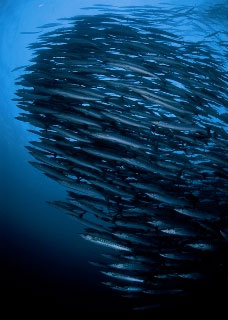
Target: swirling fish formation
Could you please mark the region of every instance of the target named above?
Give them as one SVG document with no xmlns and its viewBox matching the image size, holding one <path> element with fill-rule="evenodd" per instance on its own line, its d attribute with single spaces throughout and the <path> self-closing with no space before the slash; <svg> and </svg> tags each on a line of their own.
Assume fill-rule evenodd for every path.
<svg viewBox="0 0 228 320">
<path fill-rule="evenodd" d="M 136 9 L 130 17 L 108 12 L 96 15 L 75 17 L 70 20 L 70 27 L 59 28 L 41 35 L 38 42 L 29 46 L 34 52 L 34 57 L 17 83 L 22 87 L 17 90 L 18 107 L 24 111 L 16 118 L 29 123 L 38 128 L 29 130 L 40 138 L 26 147 L 35 159 L 31 164 L 66 188 L 69 196 L 66 201 L 55 201 L 52 205 L 62 209 L 85 226 L 85 231 L 81 236 L 86 240 L 111 248 L 116 252 L 105 256 L 102 261 L 92 263 L 100 268 L 105 277 L 104 283 L 125 296 L 146 300 L 149 305 L 160 304 L 164 297 L 182 297 L 192 293 L 198 286 L 211 280 L 217 274 L 226 272 L 226 255 L 228 236 L 227 224 L 228 220 L 228 98 L 228 78 L 219 58 L 207 44 L 189 42 L 174 34 L 150 23 L 151 17 L 145 7 L 146 16 L 140 17 Z"/>
</svg>

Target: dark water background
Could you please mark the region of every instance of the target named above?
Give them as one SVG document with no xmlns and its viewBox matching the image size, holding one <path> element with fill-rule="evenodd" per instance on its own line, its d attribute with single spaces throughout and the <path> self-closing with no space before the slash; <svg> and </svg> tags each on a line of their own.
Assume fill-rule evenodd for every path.
<svg viewBox="0 0 228 320">
<path fill-rule="evenodd" d="M 78 235 L 83 229 L 77 222 L 56 209 L 47 205 L 45 201 L 60 200 L 65 198 L 65 193 L 62 187 L 29 165 L 30 156 L 24 147 L 31 139 L 31 135 L 26 131 L 30 126 L 13 118 L 19 113 L 15 102 L 11 100 L 16 89 L 14 82 L 16 77 L 20 75 L 20 71 L 12 73 L 12 69 L 27 64 L 31 56 L 31 52 L 25 47 L 36 40 L 36 34 L 24 35 L 20 32 L 37 31 L 36 27 L 47 23 L 51 23 L 62 17 L 69 17 L 81 13 L 80 8 L 84 6 L 90 6 L 99 1 L 47 0 L 0 0 L 0 166 L 0 192 L 1 214 L 0 218 L 1 268 L 2 277 L 7 283 L 6 287 L 9 291 L 5 294 L 8 301 L 12 305 L 16 305 L 22 308 L 47 306 L 51 308 L 60 306 L 74 309 L 76 311 L 88 311 L 105 312 L 128 311 L 129 302 L 120 298 L 118 294 L 100 284 L 103 278 L 100 272 L 87 262 L 93 260 L 103 253 L 108 250 L 96 246 L 81 239 Z M 221 308 L 224 304 L 222 292 L 213 292 L 211 288 L 209 297 L 205 292 L 205 297 L 197 297 L 193 303 L 194 307 Z M 175 5 L 182 4 L 199 6 L 204 10 L 208 5 L 223 2 L 219 1 L 173 1 L 169 0 Z M 159 1 L 135 1 L 105 1 L 105 4 L 120 5 L 135 5 L 154 4 L 159 5 Z M 227 27 L 227 21 L 222 21 L 215 27 L 223 29 Z M 213 30 L 212 26 L 208 24 L 208 30 Z M 186 32 L 185 36 L 195 36 Z"/>
</svg>

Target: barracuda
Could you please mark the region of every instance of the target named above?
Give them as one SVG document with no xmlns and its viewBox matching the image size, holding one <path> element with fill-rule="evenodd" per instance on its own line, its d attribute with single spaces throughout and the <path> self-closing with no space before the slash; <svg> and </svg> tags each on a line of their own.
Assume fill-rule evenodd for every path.
<svg viewBox="0 0 228 320">
<path fill-rule="evenodd" d="M 103 254 L 99 261 L 89 262 L 102 271 L 102 283 L 132 300 L 133 308 L 137 302 L 143 306 L 137 310 L 149 310 L 158 305 L 177 305 L 194 300 L 194 295 L 203 296 L 212 283 L 216 282 L 216 295 L 226 282 L 228 223 L 227 207 L 228 183 L 228 115 L 227 64 L 226 59 L 227 35 L 225 31 L 204 33 L 198 28 L 196 41 L 189 40 L 195 33 L 195 26 L 213 25 L 206 17 L 217 20 L 216 25 L 220 28 L 223 19 L 216 17 L 217 9 L 226 13 L 227 9 L 220 4 L 209 11 L 200 12 L 197 8 L 181 6 L 144 6 L 120 8 L 97 5 L 83 10 L 97 10 L 89 14 L 62 19 L 67 23 L 60 27 L 49 24 L 40 30 L 38 41 L 28 46 L 32 53 L 32 60 L 21 70 L 16 82 L 17 88 L 15 101 L 22 111 L 16 118 L 38 128 L 29 132 L 37 138 L 27 148 L 34 160 L 30 164 L 62 186 L 67 193 L 66 200 L 50 202 L 84 227 L 81 238 L 111 250 L 110 254 Z M 191 25 L 191 30 L 184 38 L 181 33 Z M 111 277 L 113 283 L 105 281 L 105 277 Z"/>
</svg>

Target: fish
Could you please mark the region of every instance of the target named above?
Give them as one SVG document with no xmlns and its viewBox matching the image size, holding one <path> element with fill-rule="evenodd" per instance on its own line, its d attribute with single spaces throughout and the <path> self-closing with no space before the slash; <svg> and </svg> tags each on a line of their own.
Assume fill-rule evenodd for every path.
<svg viewBox="0 0 228 320">
<path fill-rule="evenodd" d="M 117 279 L 126 281 L 133 282 L 143 283 L 144 281 L 144 280 L 139 278 L 133 277 L 126 275 L 118 274 L 120 273 L 108 272 L 103 271 L 101 272 L 107 276 L 112 277 Z"/>
<path fill-rule="evenodd" d="M 175 294 L 176 295 L 181 294 L 185 291 L 181 289 L 177 289 L 163 290 L 155 289 L 153 290 L 143 290 L 143 293 L 151 295 L 167 295 L 167 296 Z"/>
<path fill-rule="evenodd" d="M 186 246 L 197 250 L 204 251 L 214 251 L 215 247 L 213 244 L 200 242 L 195 242 L 197 243 L 190 243 L 186 244 Z"/>
<path fill-rule="evenodd" d="M 167 204 L 178 206 L 187 206 L 188 202 L 184 200 L 171 196 L 167 194 L 161 194 L 153 192 L 154 193 L 146 193 L 149 197 L 158 201 L 163 202 Z"/>
<path fill-rule="evenodd" d="M 109 241 L 105 239 L 90 235 L 87 234 L 87 235 L 82 234 L 81 237 L 84 239 L 100 245 L 113 249 L 117 250 L 130 252 L 131 250 L 131 249 L 127 247 L 111 241 Z"/>
<path fill-rule="evenodd" d="M 56 168 L 59 169 L 67 170 L 67 167 L 65 165 L 61 164 L 61 162 L 56 159 L 52 157 L 46 157 L 48 156 L 41 154 L 43 153 L 38 153 L 34 154 L 33 152 L 33 155 L 35 159 L 44 163 L 48 165 Z"/>
<path fill-rule="evenodd" d="M 68 155 L 67 154 L 66 159 L 70 161 L 76 165 L 77 165 L 87 168 L 91 169 L 98 172 L 102 172 L 101 169 L 100 169 L 92 164 L 87 160 L 83 158 L 75 157 L 74 155 L 74 157 L 70 155 Z"/>
<path fill-rule="evenodd" d="M 10 71 L 13 72 L 18 71 L 23 69 L 27 67 L 25 64 L 24 66 L 20 66 L 13 69 Z"/>
<path fill-rule="evenodd" d="M 224 239 L 228 242 L 228 232 L 223 230 L 224 231 L 220 230 L 220 232 Z"/>
<path fill-rule="evenodd" d="M 30 141 L 30 145 L 31 144 L 34 146 L 40 148 L 38 149 L 43 149 L 50 152 L 54 155 L 63 155 L 65 154 L 63 150 L 56 145 L 53 145 L 46 142 L 48 141 Z"/>
<path fill-rule="evenodd" d="M 49 129 L 52 129 L 58 133 L 62 136 L 64 136 L 64 137 L 72 139 L 76 141 L 90 143 L 88 142 L 92 142 L 92 141 L 85 137 L 84 137 L 77 133 L 72 131 L 73 130 L 66 130 L 66 129 L 55 126 L 53 126 Z"/>
<path fill-rule="evenodd" d="M 146 266 L 139 263 L 140 264 L 136 263 L 117 263 L 115 264 L 110 264 L 109 267 L 112 268 L 119 270 L 123 270 L 140 271 L 148 271 L 151 269 L 147 267 Z"/>
<path fill-rule="evenodd" d="M 194 255 L 192 255 L 188 253 L 160 253 L 160 256 L 166 259 L 175 260 L 186 261 L 190 261 L 194 260 Z"/>
<path fill-rule="evenodd" d="M 123 136 L 113 133 L 109 133 L 103 132 L 105 133 L 100 132 L 102 133 L 95 133 L 91 136 L 97 139 L 107 141 L 116 144 L 116 143 L 125 147 L 131 147 L 137 149 L 148 149 L 148 147 L 134 139 L 133 139 Z"/>
<path fill-rule="evenodd" d="M 78 124 L 83 124 L 91 126 L 95 126 L 96 128 L 101 129 L 101 126 L 95 122 L 95 120 L 90 119 L 86 117 L 81 116 L 72 114 L 73 115 L 67 114 L 56 114 L 55 116 L 60 119 L 66 121 L 67 121 Z"/>
<path fill-rule="evenodd" d="M 159 121 L 153 121 L 152 123 L 157 126 L 164 128 L 167 128 L 173 130 L 181 131 L 196 132 L 201 132 L 206 133 L 206 130 L 202 128 L 194 126 L 195 125 L 190 126 L 186 125 L 182 125 L 175 123 L 170 123 Z"/>
<path fill-rule="evenodd" d="M 139 287 L 129 286 L 118 286 L 113 283 L 109 282 L 103 282 L 103 284 L 110 287 L 114 290 L 126 292 L 142 292 L 143 289 Z"/>
<path fill-rule="evenodd" d="M 148 246 L 152 245 L 150 244 L 152 243 L 148 240 L 144 239 L 141 237 L 125 233 L 121 232 L 113 232 L 113 234 L 114 236 L 127 241 L 138 244 L 142 244 Z"/>
<path fill-rule="evenodd" d="M 99 179 L 100 177 L 99 175 L 95 174 L 96 173 L 90 171 L 88 168 L 84 168 L 84 169 L 80 167 L 73 167 L 72 170 L 71 174 L 76 176 L 79 177 L 83 177 L 95 179 Z"/>
<path fill-rule="evenodd" d="M 181 214 L 189 216 L 195 218 L 203 220 L 214 220 L 219 219 L 219 217 L 215 217 L 217 216 L 206 212 L 196 211 L 197 210 L 192 210 L 189 208 L 177 208 L 174 210 Z"/>
<path fill-rule="evenodd" d="M 37 28 L 45 29 L 46 28 L 56 27 L 62 25 L 61 23 L 47 23 L 49 24 L 45 24 Z"/>
<path fill-rule="evenodd" d="M 134 222 L 126 220 L 119 220 L 115 221 L 115 223 L 117 226 L 123 227 L 129 229 L 133 229 L 149 232 L 151 228 L 147 224 Z"/>
<path fill-rule="evenodd" d="M 47 165 L 32 161 L 29 161 L 30 164 L 37 169 L 42 171 L 49 176 L 52 176 L 53 179 L 54 177 L 57 181 L 62 183 L 62 180 L 65 180 L 66 185 L 71 183 L 71 180 L 66 177 L 63 172 L 56 169 L 48 165 Z"/>
<path fill-rule="evenodd" d="M 129 117 L 127 117 L 121 114 L 111 113 L 106 112 L 102 112 L 102 114 L 106 117 L 114 120 L 118 122 L 127 124 L 127 125 L 139 128 L 146 129 L 150 129 L 149 127 L 144 125 L 137 120 Z"/>
<path fill-rule="evenodd" d="M 124 63 L 118 62 L 111 62 L 110 64 L 111 66 L 115 66 L 126 69 L 132 71 L 139 73 L 145 76 L 151 77 L 155 77 L 155 75 L 150 72 L 149 72 L 146 70 L 138 66 L 130 64 L 127 64 L 125 61 Z"/>
<path fill-rule="evenodd" d="M 89 96 L 83 95 L 79 93 L 71 92 L 55 89 L 49 89 L 48 92 L 49 93 L 53 95 L 56 95 L 63 96 L 63 97 L 77 100 L 90 101 L 97 101 L 97 98 L 96 98 Z"/>
<path fill-rule="evenodd" d="M 85 201 L 81 200 L 82 201 L 76 200 L 78 201 L 74 200 L 70 200 L 70 204 L 71 203 L 77 207 L 85 211 L 99 216 L 100 214 L 103 215 L 105 214 L 100 210 L 98 210 L 94 207 L 86 203 Z"/>
<path fill-rule="evenodd" d="M 134 87 L 130 87 L 130 89 L 137 93 L 138 93 L 145 99 L 149 102 L 155 103 L 160 105 L 170 111 L 182 114 L 191 114 L 190 112 L 186 110 L 182 110 L 181 108 L 177 108 L 171 105 L 176 103 L 172 101 L 169 102 L 172 104 L 169 104 L 162 99 L 151 93 L 146 91 L 145 92 L 141 89 L 136 88 Z"/>
<path fill-rule="evenodd" d="M 96 148 L 97 149 L 93 148 L 94 149 L 90 148 L 86 148 L 82 147 L 81 150 L 85 151 L 87 153 L 98 157 L 104 159 L 119 161 L 121 160 L 121 159 L 120 155 L 117 155 L 117 154 L 113 152 L 109 152 L 105 150 L 100 150 Z"/>
<path fill-rule="evenodd" d="M 59 19 L 65 21 L 64 25 L 48 23 L 38 29 L 37 39 L 28 45 L 32 57 L 15 81 L 16 91 L 13 99 L 20 111 L 15 121 L 25 121 L 30 135 L 36 137 L 26 147 L 31 165 L 60 185 L 65 192 L 61 200 L 47 201 L 84 228 L 79 237 L 93 244 L 100 245 L 101 255 L 89 262 L 101 272 L 101 282 L 124 297 L 128 297 L 134 310 L 139 300 L 139 310 L 147 310 L 181 304 L 190 301 L 195 294 L 203 296 L 208 287 L 218 275 L 219 282 L 227 265 L 227 257 L 228 133 L 227 107 L 228 103 L 226 50 L 227 44 L 225 30 L 215 34 L 205 33 L 209 25 L 213 25 L 193 7 L 175 6 L 144 6 L 108 7 L 100 5 L 90 7 L 95 9 L 94 13 Z M 197 41 L 191 40 L 197 28 Z M 216 43 L 209 41 L 216 38 Z"/>
<path fill-rule="evenodd" d="M 41 33 L 39 31 L 37 32 L 26 31 L 24 32 L 19 33 L 22 34 L 28 34 L 26 35 L 32 34 L 36 34 Z"/>
<path fill-rule="evenodd" d="M 130 199 L 134 196 L 129 193 L 120 188 L 119 188 L 115 186 L 110 183 L 106 183 L 101 181 L 96 180 L 92 180 L 90 179 L 91 184 L 101 188 L 108 192 L 114 193 L 115 194 L 121 197 L 127 198 L 131 198 Z"/>
<path fill-rule="evenodd" d="M 60 181 L 61 184 L 66 187 L 74 190 L 77 191 L 78 194 L 87 195 L 100 199 L 105 200 L 105 197 L 98 191 L 97 190 L 86 183 L 77 183 L 73 181 L 65 181 L 64 179 Z"/>
<path fill-rule="evenodd" d="M 177 236 L 179 236 L 194 237 L 198 234 L 193 231 L 187 229 L 177 228 L 179 227 L 174 228 L 170 227 L 171 228 L 161 228 L 160 231 L 166 234 Z"/>
<path fill-rule="evenodd" d="M 123 158 L 122 161 L 134 167 L 138 168 L 147 172 L 154 173 L 162 175 L 166 175 L 169 176 L 174 174 L 171 170 L 167 170 L 164 168 L 157 166 L 159 165 L 154 164 L 151 162 L 146 161 L 142 159 L 137 159 Z"/>
</svg>

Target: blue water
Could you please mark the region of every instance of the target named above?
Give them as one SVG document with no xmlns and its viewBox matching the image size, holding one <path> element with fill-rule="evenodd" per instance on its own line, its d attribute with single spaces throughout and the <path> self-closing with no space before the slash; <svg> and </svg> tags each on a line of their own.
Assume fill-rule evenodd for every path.
<svg viewBox="0 0 228 320">
<path fill-rule="evenodd" d="M 45 305 L 70 305 L 76 310 L 90 307 L 92 311 L 110 311 L 127 310 L 128 306 L 118 295 L 112 292 L 100 284 L 101 278 L 101 273 L 89 264 L 87 260 L 92 260 L 106 250 L 86 242 L 77 236 L 84 228 L 62 212 L 48 205 L 45 201 L 59 200 L 64 199 L 66 194 L 62 187 L 29 165 L 30 156 L 25 147 L 31 139 L 31 135 L 27 131 L 29 125 L 14 119 L 20 113 L 16 106 L 16 102 L 11 100 L 16 90 L 15 79 L 22 71 L 10 72 L 14 68 L 28 64 L 32 53 L 26 48 L 28 44 L 35 41 L 37 34 L 25 35 L 20 32 L 35 32 L 40 25 L 56 22 L 57 18 L 68 17 L 83 13 L 79 8 L 94 5 L 98 0 L 85 1 L 65 0 L 0 0 L 0 104 L 1 108 L 0 117 L 0 185 L 1 221 L 0 227 L 2 250 L 5 264 L 4 271 L 7 277 L 12 299 L 16 301 L 19 295 L 34 302 L 38 299 Z M 121 5 L 159 5 L 163 1 L 153 0 L 122 0 L 106 0 L 104 4 Z M 173 4 L 194 5 L 204 8 L 212 3 L 220 3 L 221 1 L 188 0 L 177 1 L 165 0 Z M 225 21 L 215 27 L 224 29 L 227 25 Z M 190 34 L 194 37 L 198 37 L 198 34 Z M 185 33 L 187 38 L 190 33 Z M 186 32 L 184 26 L 182 32 Z M 208 30 L 212 29 L 210 24 Z"/>
</svg>

